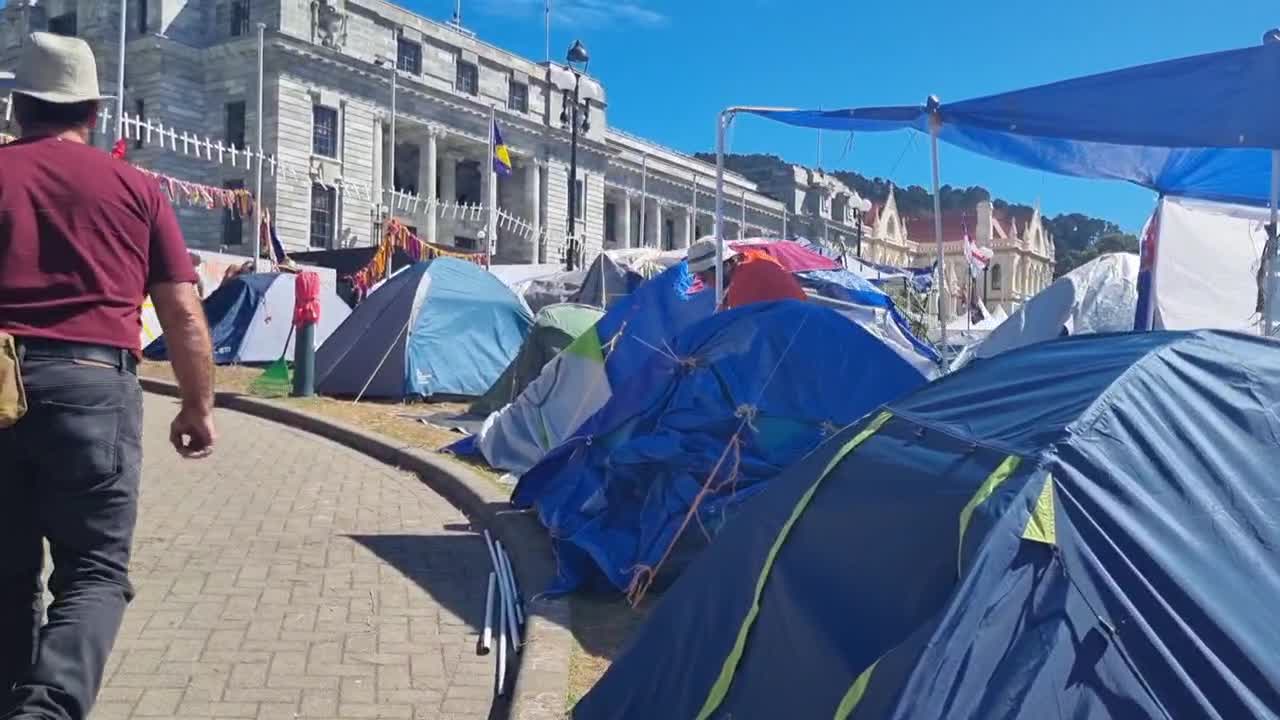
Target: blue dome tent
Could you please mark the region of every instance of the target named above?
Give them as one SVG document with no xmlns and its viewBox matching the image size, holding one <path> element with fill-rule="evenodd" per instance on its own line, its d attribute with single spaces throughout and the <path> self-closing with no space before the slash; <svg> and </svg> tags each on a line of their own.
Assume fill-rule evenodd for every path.
<svg viewBox="0 0 1280 720">
<path fill-rule="evenodd" d="M 517 354 L 532 326 L 532 316 L 520 300 L 496 277 L 472 263 L 451 258 L 440 258 L 412 265 L 391 278 L 365 300 L 318 351 L 316 361 L 317 392 L 333 396 L 388 398 L 447 396 L 475 397 L 486 393 Z"/>
<path fill-rule="evenodd" d="M 656 576 L 668 548 L 702 534 L 692 530 L 682 536 L 678 529 L 695 512 L 698 527 L 712 534 L 747 500 L 765 488 L 775 476 L 835 432 L 881 404 L 922 386 L 927 378 L 884 339 L 836 311 L 806 301 L 761 302 L 710 316 L 675 336 L 659 350 L 648 349 L 603 408 L 521 478 L 511 499 L 517 507 L 535 507 L 557 543 L 557 592 L 570 591 L 595 574 L 593 565 L 620 591 Z M 696 501 L 704 487 L 715 489 Z"/>
<path fill-rule="evenodd" d="M 1088 718 L 1092 720 L 1277 718 L 1280 707 L 1280 629 L 1265 598 L 1280 596 L 1280 502 L 1275 469 L 1280 461 L 1280 345 L 1233 333 L 1200 331 L 1088 335 L 1046 342 L 976 362 L 861 420 L 791 467 L 743 510 L 671 588 L 623 654 L 573 712 L 578 720 L 749 717 L 884 720 Z"/>
<path fill-rule="evenodd" d="M 202 302 L 210 328 L 215 362 L 220 365 L 267 363 L 283 358 L 292 360 L 294 351 L 293 320 L 296 276 L 288 273 L 255 273 L 238 275 L 224 282 Z M 347 318 L 352 312 L 332 288 L 322 288 L 320 295 L 321 309 L 320 320 L 316 328 L 316 344 L 322 344 Z M 144 349 L 143 354 L 147 360 L 163 361 L 168 359 L 166 339 L 162 335 Z"/>
</svg>

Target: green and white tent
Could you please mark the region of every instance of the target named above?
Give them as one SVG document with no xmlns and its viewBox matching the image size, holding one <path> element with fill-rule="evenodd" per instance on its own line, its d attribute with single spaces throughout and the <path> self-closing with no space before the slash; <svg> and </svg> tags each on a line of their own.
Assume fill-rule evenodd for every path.
<svg viewBox="0 0 1280 720">
<path fill-rule="evenodd" d="M 563 350 L 578 337 L 589 331 L 604 313 L 597 308 L 581 304 L 562 303 L 548 306 L 539 311 L 535 318 L 533 329 L 516 357 L 490 389 L 470 406 L 469 413 L 487 415 L 499 410 L 515 400 Z"/>
</svg>

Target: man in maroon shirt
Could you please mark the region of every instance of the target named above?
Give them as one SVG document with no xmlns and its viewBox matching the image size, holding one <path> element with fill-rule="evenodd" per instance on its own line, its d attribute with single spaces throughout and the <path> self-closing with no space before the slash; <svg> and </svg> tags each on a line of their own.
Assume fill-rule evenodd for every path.
<svg viewBox="0 0 1280 720">
<path fill-rule="evenodd" d="M 0 435 L 0 718 L 48 718 L 80 720 L 88 715 L 101 683 L 104 667 L 132 592 L 127 573 L 141 473 L 141 393 L 136 377 L 143 299 L 149 292 L 168 340 L 172 363 L 182 389 L 182 406 L 171 427 L 171 443 L 186 457 L 203 457 L 213 448 L 211 349 L 208 330 L 194 287 L 196 277 L 170 205 L 154 181 L 88 144 L 101 100 L 92 50 L 82 40 L 36 33 L 26 43 L 14 81 L 14 110 L 23 137 L 0 148 L 0 331 L 15 337 L 28 401 L 28 414 Z M 54 567 L 48 586 L 53 598 L 43 628 L 41 575 L 44 539 L 49 542 Z"/>
</svg>

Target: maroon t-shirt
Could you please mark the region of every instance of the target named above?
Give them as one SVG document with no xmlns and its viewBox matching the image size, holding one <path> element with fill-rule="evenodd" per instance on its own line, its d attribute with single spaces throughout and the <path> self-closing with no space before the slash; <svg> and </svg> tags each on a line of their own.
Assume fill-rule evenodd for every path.
<svg viewBox="0 0 1280 720">
<path fill-rule="evenodd" d="M 51 138 L 34 138 L 0 146 L 0 329 L 15 336 L 88 343 L 139 350 L 141 327 L 141 307 L 150 287 L 157 282 L 196 282 L 196 275 L 172 208 L 156 181 L 103 151 L 79 143 Z"/>
</svg>

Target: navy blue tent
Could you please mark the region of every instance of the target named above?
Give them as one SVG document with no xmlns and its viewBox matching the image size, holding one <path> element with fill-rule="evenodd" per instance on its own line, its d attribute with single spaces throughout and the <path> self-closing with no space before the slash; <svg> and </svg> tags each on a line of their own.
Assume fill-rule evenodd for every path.
<svg viewBox="0 0 1280 720">
<path fill-rule="evenodd" d="M 415 264 L 392 277 L 360 304 L 343 325 L 319 348 L 316 358 L 316 390 L 325 395 L 388 398 L 447 396 L 480 396 L 490 388 L 517 354 L 532 326 L 532 316 L 518 298 L 496 277 L 475 264 L 451 258 L 440 258 Z"/>
<path fill-rule="evenodd" d="M 1269 600 L 1280 596 L 1280 345 L 1256 337 L 1205 331 L 1081 336 L 1031 346 L 974 364 L 864 418 L 790 469 L 743 509 L 664 597 L 629 647 L 574 712 L 581 719 L 825 718 L 867 720 L 959 718 L 1133 720 L 1141 718 L 1230 720 L 1280 717 L 1280 628 Z"/>
<path fill-rule="evenodd" d="M 293 359 L 295 334 L 292 325 L 295 300 L 296 276 L 288 273 L 248 273 L 237 275 L 218 286 L 202 303 L 211 333 L 214 363 L 219 364 L 246 364 L 271 362 L 282 358 Z M 320 319 L 316 326 L 316 344 L 322 343 L 350 316 L 351 310 L 331 288 L 323 288 L 320 294 Z M 149 360 L 164 361 L 169 359 L 165 337 L 161 336 L 147 346 L 142 353 Z"/>
<path fill-rule="evenodd" d="M 745 111 L 795 126 L 854 132 L 873 132 L 912 129 L 927 133 L 936 121 L 940 140 L 1007 162 L 1066 175 L 1125 180 L 1171 195 L 1266 206 L 1270 192 L 1271 149 L 1280 149 L 1280 125 L 1273 121 L 1280 111 L 1280 42 L 1150 64 L 961 102 L 921 106 L 875 107 L 824 111 L 756 109 Z"/>
<path fill-rule="evenodd" d="M 608 403 L 563 443 L 523 476 L 512 498 L 517 507 L 535 507 L 556 540 L 559 577 L 553 592 L 572 590 L 594 574 L 593 565 L 618 589 L 626 589 L 645 567 L 656 571 L 665 553 L 677 539 L 691 540 L 705 532 L 713 534 L 741 503 L 763 489 L 771 478 L 822 442 L 824 438 L 880 404 L 925 384 L 924 376 L 883 341 L 835 311 L 809 302 L 757 303 L 707 317 L 659 348 L 647 350 L 646 362 L 625 378 Z M 714 488 L 697 505 L 697 520 L 682 537 L 679 531 L 703 486 Z"/>
</svg>

